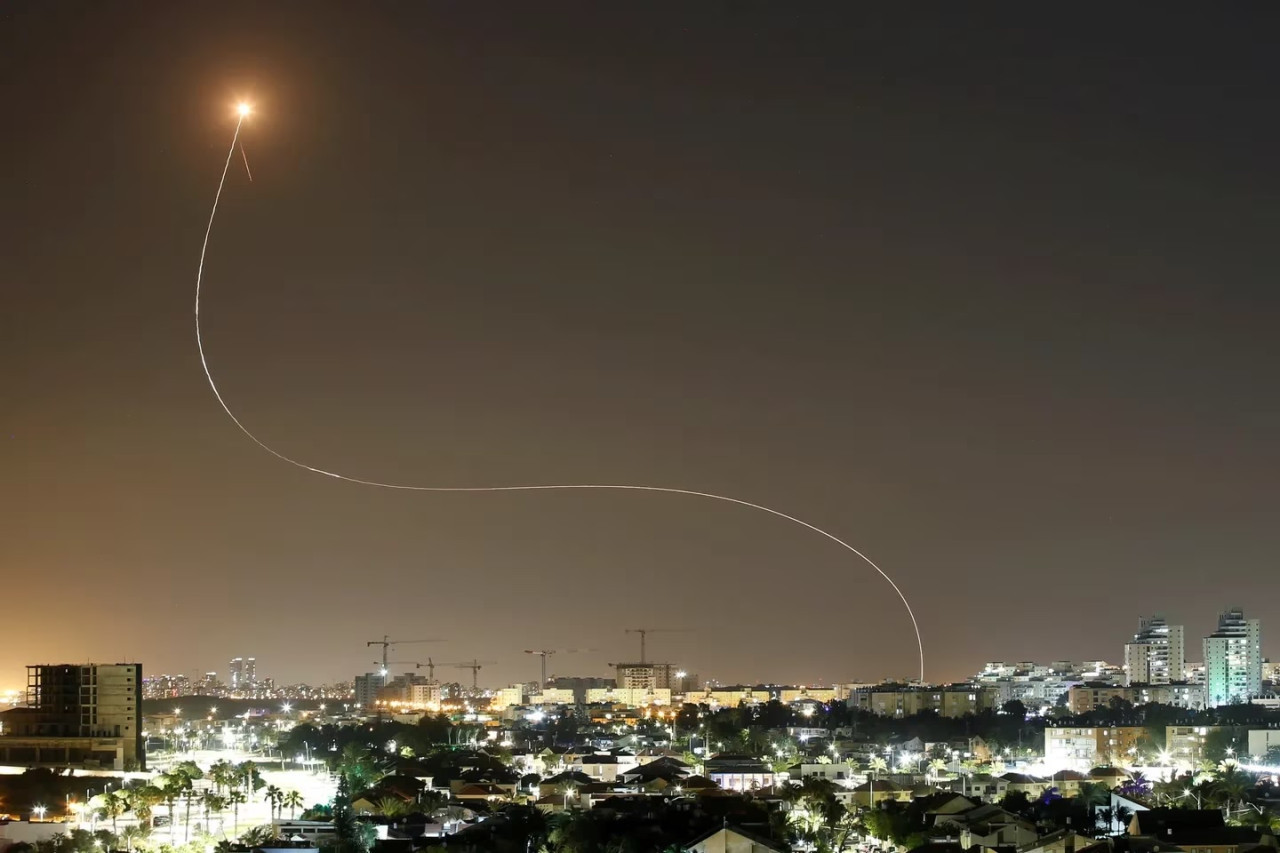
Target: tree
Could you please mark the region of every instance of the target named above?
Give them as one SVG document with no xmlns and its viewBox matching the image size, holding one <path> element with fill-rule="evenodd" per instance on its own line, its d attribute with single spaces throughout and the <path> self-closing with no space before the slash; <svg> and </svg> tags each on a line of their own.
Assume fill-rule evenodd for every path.
<svg viewBox="0 0 1280 853">
<path fill-rule="evenodd" d="M 284 800 L 285 795 L 282 789 L 274 785 L 268 785 L 265 790 L 264 796 L 269 805 L 271 819 L 275 820 Z"/>
<path fill-rule="evenodd" d="M 374 813 L 380 816 L 391 818 L 400 817 L 408 813 L 408 807 L 406 803 L 398 797 L 392 796 L 383 796 L 373 803 Z"/>
<path fill-rule="evenodd" d="M 149 827 L 141 824 L 126 826 L 120 836 L 121 841 L 124 842 L 126 850 L 132 851 L 136 842 L 145 839 L 149 834 Z"/>
<path fill-rule="evenodd" d="M 205 831 L 210 833 L 210 817 L 211 813 L 219 814 L 227 807 L 227 802 L 226 798 L 218 793 L 213 789 L 202 791 L 201 800 L 204 812 Z"/>
<path fill-rule="evenodd" d="M 1012 699 L 1005 702 L 1001 707 L 1001 713 L 1015 717 L 1020 720 L 1025 720 L 1027 716 L 1027 708 L 1024 702 L 1018 699 Z"/>
<path fill-rule="evenodd" d="M 868 770 L 873 774 L 878 782 L 881 773 L 888 771 L 888 763 L 883 757 L 877 756 L 871 759 L 868 764 Z"/>
<path fill-rule="evenodd" d="M 358 791 L 371 787 L 385 775 L 385 770 L 369 752 L 368 747 L 355 743 L 348 743 L 337 760 L 337 771 L 347 779 L 350 789 Z"/>
<path fill-rule="evenodd" d="M 195 780 L 204 779 L 204 771 L 193 761 L 186 760 L 177 763 L 173 771 L 182 781 L 182 788 L 181 795 L 185 801 L 184 832 L 184 843 L 189 843 L 190 839 L 191 809 L 192 802 L 197 796 L 194 785 Z"/>
<path fill-rule="evenodd" d="M 176 824 L 174 811 L 177 800 L 189 786 L 191 782 L 175 771 L 157 776 L 158 787 L 163 801 L 167 806 L 169 815 L 169 835 L 171 843 L 174 837 Z"/>
<path fill-rule="evenodd" d="M 304 805 L 304 801 L 302 796 L 298 790 L 291 790 L 285 793 L 281 805 L 290 809 L 290 820 L 295 819 L 296 810 Z"/>
<path fill-rule="evenodd" d="M 230 761 L 221 760 L 210 766 L 209 777 L 214 785 L 214 789 L 219 794 L 234 786 L 238 774 L 235 767 Z"/>
<path fill-rule="evenodd" d="M 164 794 L 162 790 L 154 785 L 147 784 L 134 789 L 130 792 L 129 797 L 134 813 L 142 823 L 150 824 L 155 806 L 164 801 Z"/>
<path fill-rule="evenodd" d="M 128 796 L 123 791 L 109 791 L 102 795 L 101 803 L 99 807 L 103 814 L 111 819 L 113 834 L 118 834 L 117 819 L 129 810 Z"/>
<path fill-rule="evenodd" d="M 246 803 L 248 799 L 242 790 L 236 789 L 232 789 L 226 796 L 227 803 L 231 805 L 233 812 L 233 834 L 238 834 L 238 811 L 239 805 Z"/>
</svg>

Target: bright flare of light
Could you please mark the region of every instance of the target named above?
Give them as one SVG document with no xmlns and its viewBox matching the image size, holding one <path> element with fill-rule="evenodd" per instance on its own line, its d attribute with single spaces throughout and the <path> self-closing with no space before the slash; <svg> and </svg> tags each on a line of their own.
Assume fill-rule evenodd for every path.
<svg viewBox="0 0 1280 853">
<path fill-rule="evenodd" d="M 354 484 L 394 490 L 424 492 L 497 492 L 605 490 L 652 493 L 702 498 L 756 510 L 790 522 L 807 529 L 835 543 L 867 564 L 889 584 L 907 611 L 914 632 L 918 653 L 920 682 L 925 681 L 925 667 L 922 635 L 913 608 L 898 584 L 873 560 L 851 544 L 816 525 L 784 512 L 759 503 L 720 494 L 677 487 L 636 484 L 545 484 L 478 486 L 428 486 L 377 481 L 355 477 L 312 466 L 290 457 L 268 445 L 247 428 L 233 412 L 222 396 L 212 375 L 203 347 L 200 320 L 200 298 L 204 267 L 210 236 L 231 160 L 238 141 L 242 121 L 237 123 L 211 209 L 201 250 L 196 277 L 194 306 L 196 341 L 202 367 L 211 390 L 226 415 L 245 436 L 264 451 L 286 463 L 313 473 Z M 241 120 L 249 114 L 250 106 L 243 102 L 237 107 Z"/>
<path fill-rule="evenodd" d="M 247 103 L 242 102 L 237 105 L 237 112 L 240 117 L 247 117 L 251 112 L 251 106 Z"/>
</svg>

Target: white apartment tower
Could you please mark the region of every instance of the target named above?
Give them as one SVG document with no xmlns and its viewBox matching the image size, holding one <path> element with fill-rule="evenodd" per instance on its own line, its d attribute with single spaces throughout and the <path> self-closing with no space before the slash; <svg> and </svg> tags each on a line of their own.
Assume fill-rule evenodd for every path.
<svg viewBox="0 0 1280 853">
<path fill-rule="evenodd" d="M 1183 680 L 1185 665 L 1185 636 L 1184 627 L 1180 625 L 1171 625 L 1161 616 L 1140 619 L 1140 627 L 1132 642 L 1125 645 L 1126 684 L 1166 684 Z"/>
<path fill-rule="evenodd" d="M 1260 694 L 1262 687 L 1262 663 L 1260 619 L 1245 619 L 1242 609 L 1234 608 L 1220 614 L 1217 630 L 1203 640 L 1207 707 L 1215 707 L 1236 702 L 1246 702 Z"/>
</svg>

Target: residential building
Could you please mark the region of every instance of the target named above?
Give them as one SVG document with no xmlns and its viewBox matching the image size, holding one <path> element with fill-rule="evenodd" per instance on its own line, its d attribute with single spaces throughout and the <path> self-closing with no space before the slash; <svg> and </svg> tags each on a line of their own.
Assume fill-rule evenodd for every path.
<svg viewBox="0 0 1280 853">
<path fill-rule="evenodd" d="M 1146 736 L 1146 730 L 1140 726 L 1123 727 L 1050 727 L 1045 729 L 1045 763 L 1049 768 L 1086 770 L 1100 763 L 1117 763 L 1126 762 Z"/>
<path fill-rule="evenodd" d="M 1156 703 L 1194 710 L 1205 708 L 1204 686 L 1184 683 L 1171 683 L 1155 685 L 1136 684 L 1125 686 L 1089 683 L 1072 687 L 1068 694 L 1067 704 L 1072 712 L 1078 714 L 1109 707 L 1113 700 L 1120 700 L 1135 705 L 1140 705 Z"/>
<path fill-rule="evenodd" d="M 1180 625 L 1170 625 L 1164 617 L 1158 616 L 1140 619 L 1140 628 L 1133 641 L 1125 646 L 1125 660 L 1126 684 L 1165 684 L 1182 680 L 1185 663 L 1184 627 Z"/>
<path fill-rule="evenodd" d="M 1260 619 L 1246 619 L 1241 609 L 1235 608 L 1221 613 L 1216 631 L 1203 640 L 1206 675 L 1206 702 L 1209 708 L 1248 701 L 1262 692 L 1262 661 Z"/>
<path fill-rule="evenodd" d="M 357 675 L 354 679 L 354 700 L 357 707 L 367 709 L 375 707 L 378 697 L 378 691 L 386 685 L 386 675 L 380 672 L 372 672 L 361 675 Z"/>
<path fill-rule="evenodd" d="M 743 791 L 771 787 L 779 776 L 771 768 L 752 756 L 733 754 L 719 754 L 704 761 L 704 775 L 725 790 Z"/>
<path fill-rule="evenodd" d="M 1210 726 L 1166 725 L 1165 750 L 1175 762 L 1197 768 L 1205 759 L 1204 748 L 1208 737 L 1216 732 L 1228 731 L 1232 727 Z"/>
<path fill-rule="evenodd" d="M 616 686 L 620 688 L 646 690 L 665 689 L 670 690 L 681 681 L 676 676 L 676 666 L 666 663 L 641 663 L 616 663 Z"/>
<path fill-rule="evenodd" d="M 631 707 L 643 707 L 653 705 L 669 705 L 671 701 L 671 689 L 645 688 L 620 688 L 594 688 L 586 690 L 586 704 L 616 704 Z"/>
<path fill-rule="evenodd" d="M 1189 662 L 1185 665 L 1184 672 L 1184 679 L 1187 683 L 1201 685 L 1205 685 L 1205 665 L 1201 662 Z"/>
<path fill-rule="evenodd" d="M 120 664 L 75 664 L 27 666 L 26 704 L 0 714 L 0 763 L 30 766 L 76 767 L 122 770 L 145 769 L 145 748 L 142 730 L 142 664 L 124 663 Z"/>
<path fill-rule="evenodd" d="M 989 686 L 969 685 L 953 685 L 939 688 L 903 687 L 889 685 L 853 691 L 850 698 L 850 706 L 882 716 L 905 717 L 928 711 L 935 712 L 944 717 L 960 717 L 998 708 L 999 691 Z"/>
<path fill-rule="evenodd" d="M 530 702 L 536 705 L 571 705 L 578 701 L 573 689 L 553 688 L 545 688 L 539 693 L 532 696 Z M 585 691 L 582 701 L 585 702 Z"/>
<path fill-rule="evenodd" d="M 1248 755 L 1256 760 L 1265 759 L 1272 749 L 1280 749 L 1280 729 L 1250 729 L 1248 733 Z"/>
<path fill-rule="evenodd" d="M 798 702 L 811 701 L 821 703 L 827 703 L 843 697 L 838 697 L 836 688 L 814 687 L 807 687 L 802 686 L 782 688 L 778 694 L 778 699 L 784 704 L 793 704 Z"/>
</svg>

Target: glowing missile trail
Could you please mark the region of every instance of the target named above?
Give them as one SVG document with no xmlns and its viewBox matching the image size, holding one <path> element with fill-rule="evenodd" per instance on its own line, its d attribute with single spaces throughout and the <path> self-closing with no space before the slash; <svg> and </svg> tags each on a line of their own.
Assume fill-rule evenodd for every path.
<svg viewBox="0 0 1280 853">
<path fill-rule="evenodd" d="M 746 500 L 713 493 L 674 487 L 633 484 L 541 484 L 486 486 L 428 486 L 380 482 L 346 475 L 311 466 L 288 456 L 267 445 L 244 425 L 224 400 L 210 370 L 203 345 L 200 322 L 200 299 L 204 267 L 210 236 L 229 168 L 244 120 L 251 112 L 250 104 L 240 103 L 237 107 L 238 119 L 215 196 L 203 241 L 197 273 L 195 296 L 195 322 L 196 340 L 202 367 L 211 390 L 224 412 L 244 435 L 263 450 L 282 461 L 306 471 L 354 484 L 396 490 L 423 492 L 505 492 L 581 490 L 608 490 L 659 493 L 703 498 L 746 507 L 789 521 L 825 537 L 858 557 L 873 569 L 890 585 L 901 601 L 910 617 L 918 649 L 920 681 L 924 681 L 925 669 L 923 644 L 918 622 L 910 603 L 895 581 L 876 563 L 852 545 L 822 528 L 779 510 Z"/>
</svg>

